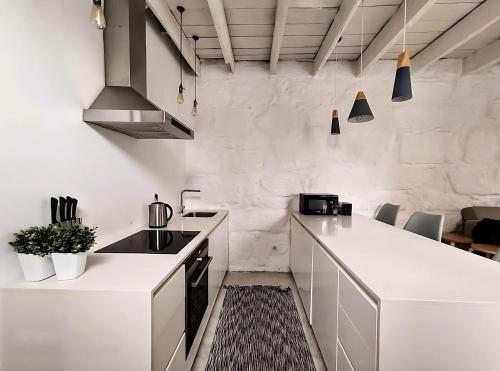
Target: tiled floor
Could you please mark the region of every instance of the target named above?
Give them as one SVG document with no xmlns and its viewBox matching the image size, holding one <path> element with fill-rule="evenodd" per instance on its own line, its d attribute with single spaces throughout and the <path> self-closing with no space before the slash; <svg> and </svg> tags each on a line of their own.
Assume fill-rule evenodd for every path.
<svg viewBox="0 0 500 371">
<path fill-rule="evenodd" d="M 279 285 L 291 287 L 293 292 L 295 301 L 304 330 L 317 371 L 323 371 L 326 369 L 311 328 L 307 321 L 305 312 L 298 295 L 294 280 L 290 273 L 247 272 L 228 272 L 224 281 L 224 285 Z M 199 350 L 192 368 L 193 371 L 201 371 L 205 369 L 220 313 L 226 290 L 222 287 L 219 294 L 208 322 Z"/>
</svg>

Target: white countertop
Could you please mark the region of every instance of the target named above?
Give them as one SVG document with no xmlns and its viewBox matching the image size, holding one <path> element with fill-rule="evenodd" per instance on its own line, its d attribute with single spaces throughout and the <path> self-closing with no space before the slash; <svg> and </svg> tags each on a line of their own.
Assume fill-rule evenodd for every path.
<svg viewBox="0 0 500 371">
<path fill-rule="evenodd" d="M 356 214 L 352 216 L 308 216 L 296 212 L 292 214 L 341 264 L 361 284 L 380 300 L 450 301 L 457 302 L 489 302 L 500 303 L 500 263 L 374 220 L 370 218 Z"/>
<path fill-rule="evenodd" d="M 201 231 L 196 237 L 177 254 L 159 254 L 95 253 L 93 252 L 143 229 L 140 229 L 115 238 L 101 241 L 92 248 L 88 255 L 86 269 L 83 275 L 73 280 L 58 281 L 55 276 L 39 282 L 16 282 L 1 289 L 62 290 L 79 291 L 83 290 L 102 291 L 120 291 L 152 293 L 173 273 L 196 248 L 218 225 L 227 215 L 228 211 L 218 211 L 215 216 L 207 218 L 184 218 L 177 214 L 170 220 L 165 230 Z"/>
</svg>

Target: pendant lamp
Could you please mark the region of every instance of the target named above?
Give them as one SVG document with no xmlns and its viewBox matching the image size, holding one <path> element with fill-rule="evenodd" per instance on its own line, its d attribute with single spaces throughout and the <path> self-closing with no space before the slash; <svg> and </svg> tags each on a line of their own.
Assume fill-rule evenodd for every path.
<svg viewBox="0 0 500 371">
<path fill-rule="evenodd" d="M 197 99 L 197 68 L 196 59 L 195 62 L 195 74 L 194 78 L 195 78 L 194 84 L 195 96 L 193 103 L 192 114 L 193 116 L 197 116 L 198 112 L 198 107 L 197 109 L 198 104 Z M 195 60 L 197 56 L 197 42 L 200 38 L 196 35 L 193 35 L 192 37 L 194 41 L 195 45 L 194 47 L 195 51 Z"/>
<path fill-rule="evenodd" d="M 393 90 L 392 99 L 393 102 L 401 102 L 406 101 L 412 99 L 411 73 L 410 72 L 410 60 L 408 52 L 406 50 L 406 6 L 407 0 L 404 0 L 404 16 L 403 39 L 403 52 L 399 55 L 396 74 Z"/>
<path fill-rule="evenodd" d="M 332 112 L 331 131 L 331 135 L 339 135 L 340 133 L 340 128 L 337 109 L 334 109 Z M 337 70 L 338 66 L 337 65 L 338 61 L 337 59 L 337 55 L 335 55 L 335 65 L 334 80 L 335 84 L 334 91 L 334 106 L 336 106 L 337 100 Z"/>
<path fill-rule="evenodd" d="M 348 120 L 348 122 L 353 123 L 362 123 L 370 121 L 374 119 L 374 116 L 367 101 L 365 93 L 362 89 L 363 85 L 363 54 L 364 32 L 364 9 L 362 3 L 361 14 L 361 43 L 360 66 L 360 74 L 361 90 L 357 94 L 356 98 L 350 113 Z"/>
<path fill-rule="evenodd" d="M 177 10 L 179 11 L 180 15 L 180 47 L 179 56 L 180 78 L 180 84 L 178 90 L 177 99 L 177 103 L 181 104 L 184 103 L 184 99 L 183 94 L 184 88 L 182 82 L 182 73 L 183 65 L 182 61 L 183 61 L 182 51 L 183 29 L 183 13 L 185 10 L 185 8 L 181 6 L 177 6 Z"/>
<path fill-rule="evenodd" d="M 93 4 L 91 12 L 91 21 L 94 26 L 98 29 L 102 30 L 106 28 L 106 22 L 104 14 L 104 11 L 101 0 L 93 0 Z"/>
</svg>

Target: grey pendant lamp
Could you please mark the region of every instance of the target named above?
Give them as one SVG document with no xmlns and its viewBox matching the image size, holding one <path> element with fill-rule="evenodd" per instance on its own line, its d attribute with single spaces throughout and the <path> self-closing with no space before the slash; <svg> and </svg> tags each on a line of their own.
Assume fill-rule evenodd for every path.
<svg viewBox="0 0 500 371">
<path fill-rule="evenodd" d="M 392 102 L 401 102 L 406 101 L 412 99 L 411 73 L 410 72 L 410 60 L 408 52 L 406 50 L 406 16 L 407 0 L 404 0 L 404 15 L 403 38 L 403 52 L 399 55 L 396 74 L 394 84 L 392 98 Z"/>
<path fill-rule="evenodd" d="M 94 26 L 98 29 L 102 30 L 106 28 L 106 21 L 104 13 L 104 8 L 102 4 L 102 0 L 93 0 L 92 2 L 91 17 L 91 21 Z"/>
<path fill-rule="evenodd" d="M 179 11 L 180 15 L 180 43 L 179 58 L 180 78 L 180 82 L 178 90 L 177 99 L 177 103 L 181 104 L 184 103 L 184 99 L 183 94 L 184 88 L 182 82 L 183 59 L 182 52 L 183 28 L 183 13 L 186 9 L 182 6 L 177 6 L 177 10 Z"/>
<path fill-rule="evenodd" d="M 340 127 L 337 108 L 332 111 L 331 130 L 331 135 L 339 135 L 340 133 Z M 335 62 L 334 83 L 335 83 L 334 90 L 334 107 L 336 106 L 337 102 L 337 71 L 338 65 L 337 67 L 338 59 L 337 61 L 337 56 L 335 53 Z"/>
<path fill-rule="evenodd" d="M 195 74 L 194 79 L 195 77 L 194 85 L 194 89 L 195 95 L 193 103 L 192 114 L 193 116 L 197 116 L 198 112 L 197 92 L 197 65 L 195 60 Z M 195 59 L 197 56 L 197 42 L 200 38 L 196 35 L 191 36 L 193 37 L 194 43 Z"/>
<path fill-rule="evenodd" d="M 363 85 L 363 54 L 364 32 L 364 9 L 362 3 L 361 14 L 361 41 L 360 68 L 360 74 L 361 90 L 359 90 L 356 97 L 347 122 L 354 123 L 362 123 L 370 121 L 374 119 L 374 116 L 367 101 L 365 93 L 362 89 Z"/>
</svg>

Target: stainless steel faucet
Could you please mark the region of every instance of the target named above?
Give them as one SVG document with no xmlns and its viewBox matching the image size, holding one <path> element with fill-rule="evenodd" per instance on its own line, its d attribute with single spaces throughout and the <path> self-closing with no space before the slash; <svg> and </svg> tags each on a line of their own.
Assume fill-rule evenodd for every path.
<svg viewBox="0 0 500 371">
<path fill-rule="evenodd" d="M 180 206 L 178 210 L 179 215 L 180 214 L 184 214 L 183 213 L 185 209 L 183 198 L 184 193 L 189 192 L 201 192 L 200 190 L 186 189 L 181 191 L 181 201 Z"/>
</svg>

